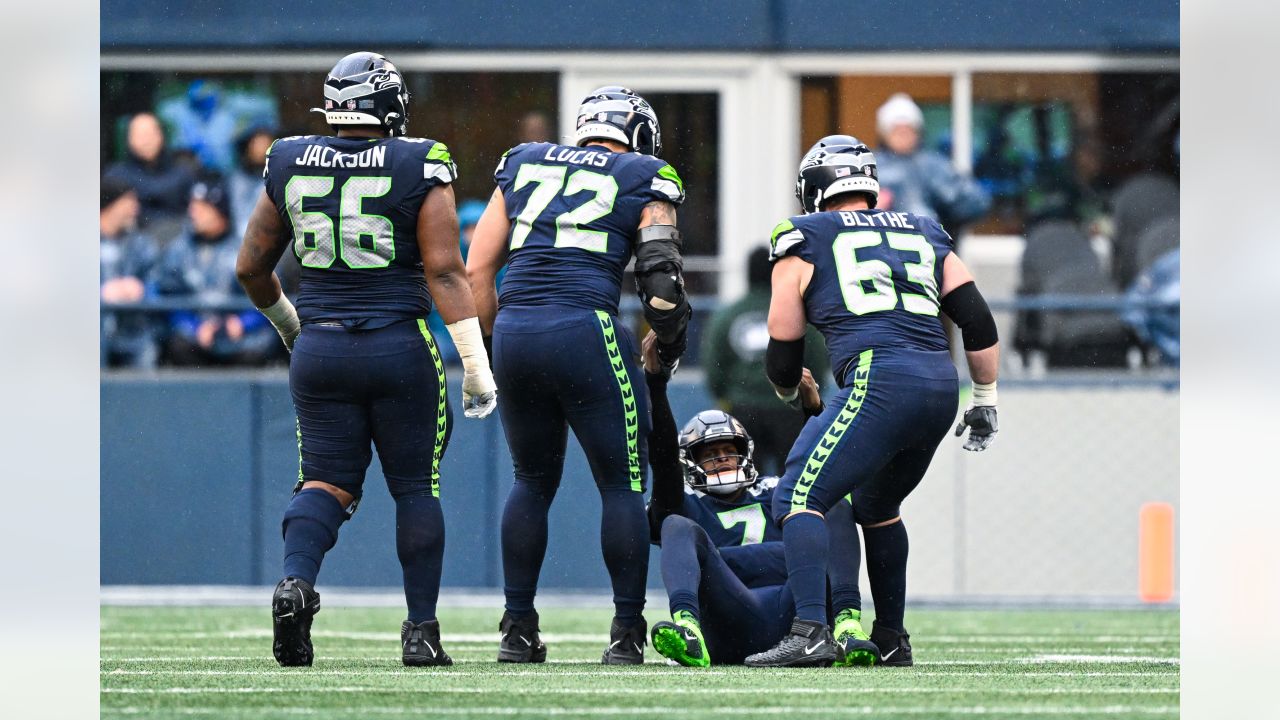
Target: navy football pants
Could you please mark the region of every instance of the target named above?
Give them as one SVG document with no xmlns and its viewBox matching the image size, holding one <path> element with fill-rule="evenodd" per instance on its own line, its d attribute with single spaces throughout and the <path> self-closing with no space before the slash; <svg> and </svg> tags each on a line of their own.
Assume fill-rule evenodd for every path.
<svg viewBox="0 0 1280 720">
<path fill-rule="evenodd" d="M 749 655 L 769 649 L 788 633 L 795 610 L 791 592 L 786 585 L 770 585 L 751 589 L 736 575 L 704 529 L 692 520 L 681 515 L 671 515 L 664 519 L 661 531 L 662 548 L 660 558 L 663 581 L 671 600 L 673 614 L 678 600 L 693 594 L 708 652 L 714 664 L 740 664 Z M 759 548 L 762 552 L 765 547 L 756 545 L 733 549 Z"/>
<path fill-rule="evenodd" d="M 561 481 L 569 428 L 583 448 L 603 502 L 601 541 L 619 616 L 636 616 L 643 606 L 648 560 L 648 527 L 643 498 L 647 465 L 646 440 L 651 426 L 644 378 L 635 362 L 639 351 L 632 334 L 607 312 L 558 307 L 502 307 L 495 322 L 493 338 L 495 379 L 499 390 L 499 409 L 514 464 L 515 483 L 504 510 L 502 540 L 507 610 L 520 615 L 530 611 L 546 548 L 547 512 Z"/>
<path fill-rule="evenodd" d="M 851 492 L 855 517 L 860 524 L 873 524 L 897 517 L 902 500 L 920 483 L 937 448 L 957 415 L 958 381 L 946 353 L 897 353 L 883 362 L 870 350 L 863 352 L 851 372 L 849 385 L 829 398 L 822 414 L 808 421 L 788 456 L 785 473 L 774 496 L 773 515 L 778 523 L 794 511 L 808 509 L 824 513 Z M 914 365 L 904 357 L 914 358 Z"/>
<path fill-rule="evenodd" d="M 300 481 L 321 481 L 338 487 L 359 498 L 372 456 L 371 444 L 376 447 L 385 478 L 393 497 L 428 489 L 437 497 L 439 490 L 439 464 L 447 445 L 452 424 L 446 393 L 444 365 L 423 320 L 407 320 L 383 328 L 361 331 L 316 324 L 306 324 L 293 349 L 290 368 L 290 387 L 298 418 L 300 465 Z"/>
</svg>

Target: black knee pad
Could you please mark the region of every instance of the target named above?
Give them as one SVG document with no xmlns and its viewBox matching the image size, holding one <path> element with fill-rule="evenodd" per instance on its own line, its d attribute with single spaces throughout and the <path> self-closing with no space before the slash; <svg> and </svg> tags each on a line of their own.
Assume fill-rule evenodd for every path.
<svg viewBox="0 0 1280 720">
<path fill-rule="evenodd" d="M 320 481 L 351 494 L 353 498 L 352 502 L 344 509 L 348 520 L 353 516 L 361 501 L 362 495 L 363 483 L 347 483 L 339 482 Z M 304 489 L 304 484 L 306 480 L 299 478 L 291 494 L 296 495 Z M 310 488 L 313 489 L 324 491 L 322 488 Z"/>
</svg>

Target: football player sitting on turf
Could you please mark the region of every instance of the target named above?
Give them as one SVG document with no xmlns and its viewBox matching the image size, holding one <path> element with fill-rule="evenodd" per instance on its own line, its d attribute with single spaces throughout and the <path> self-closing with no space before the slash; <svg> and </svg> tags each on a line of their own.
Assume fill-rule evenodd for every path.
<svg viewBox="0 0 1280 720">
<path fill-rule="evenodd" d="M 770 647 L 789 633 L 795 607 L 788 587 L 781 532 L 767 517 L 777 478 L 759 478 L 752 459 L 753 442 L 740 421 L 719 410 L 705 410 L 690 420 L 677 438 L 674 418 L 665 392 L 670 373 L 664 372 L 656 352 L 656 337 L 651 333 L 644 343 L 644 365 L 652 406 L 653 428 L 648 441 L 655 488 L 649 512 L 652 534 L 661 546 L 661 570 L 673 621 L 655 623 L 651 635 L 654 649 L 682 666 L 707 667 L 714 656 L 716 664 L 740 664 L 751 653 Z M 857 578 L 860 554 L 852 510 L 846 502 L 842 511 L 830 513 L 832 606 L 838 610 L 836 626 L 841 645 L 838 665 L 872 665 L 877 651 L 860 625 L 860 600 Z M 806 409 L 811 412 L 822 407 L 817 385 L 807 373 L 801 387 Z"/>
</svg>

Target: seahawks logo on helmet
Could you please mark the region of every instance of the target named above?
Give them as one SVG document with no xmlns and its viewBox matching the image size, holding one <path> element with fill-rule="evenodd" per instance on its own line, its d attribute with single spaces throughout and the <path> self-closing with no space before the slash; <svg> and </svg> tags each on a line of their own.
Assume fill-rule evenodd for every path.
<svg viewBox="0 0 1280 720">
<path fill-rule="evenodd" d="M 407 110 L 411 98 L 397 67 L 385 57 L 371 52 L 357 52 L 342 58 L 329 73 L 324 84 L 324 107 L 311 109 L 316 112 L 323 112 L 330 126 L 349 125 L 372 125 L 384 128 L 393 136 L 404 136 L 407 131 Z"/>
<path fill-rule="evenodd" d="M 837 195 L 854 192 L 862 193 L 868 196 L 870 208 L 876 207 L 880 188 L 874 155 L 867 146 L 853 136 L 843 135 L 832 135 L 823 138 L 813 145 L 800 162 L 796 187 L 796 195 L 805 213 L 818 212 L 829 199 Z"/>
<path fill-rule="evenodd" d="M 630 89 L 620 86 L 605 86 L 592 91 L 581 103 L 578 114 L 574 139 L 577 146 L 583 146 L 592 140 L 605 139 L 621 143 L 631 151 L 657 156 L 661 154 L 662 147 L 660 126 L 656 115 L 649 103 Z"/>
<path fill-rule="evenodd" d="M 754 442 L 740 421 L 721 410 L 707 410 L 697 414 L 685 426 L 679 436 L 679 459 L 683 468 L 685 482 L 692 489 L 716 495 L 729 495 L 741 489 L 753 486 L 759 477 L 753 461 Z M 702 458 L 700 463 L 697 454 L 698 448 L 705 444 L 718 441 L 730 441 L 737 450 L 736 455 Z M 737 470 L 710 474 L 703 468 L 702 463 L 721 461 L 730 457 L 736 459 Z"/>
</svg>

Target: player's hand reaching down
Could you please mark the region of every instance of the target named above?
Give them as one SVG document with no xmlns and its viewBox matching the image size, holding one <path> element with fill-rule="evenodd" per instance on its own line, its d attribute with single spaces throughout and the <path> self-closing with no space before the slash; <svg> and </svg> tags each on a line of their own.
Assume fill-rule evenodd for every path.
<svg viewBox="0 0 1280 720">
<path fill-rule="evenodd" d="M 969 428 L 969 435 L 963 446 L 965 450 L 977 452 L 983 451 L 991 445 L 998 430 L 996 406 L 975 406 L 966 410 L 960 422 L 955 429 L 955 436 L 959 437 L 963 435 L 965 428 Z"/>
<path fill-rule="evenodd" d="M 798 390 L 798 398 L 802 412 L 809 416 L 816 416 L 822 413 L 823 405 L 820 393 L 820 388 L 812 374 L 808 368 L 802 368 L 802 376 Z"/>
<path fill-rule="evenodd" d="M 658 337 L 651 329 L 642 341 L 642 359 L 644 371 L 650 375 L 661 376 L 665 379 L 669 380 L 679 362 L 669 365 L 663 362 L 658 352 Z"/>
<path fill-rule="evenodd" d="M 462 387 L 464 412 L 465 416 L 471 418 L 485 418 L 497 407 L 497 394 L 496 385 L 489 369 L 486 365 L 482 372 L 469 369 L 464 372 Z"/>
</svg>

